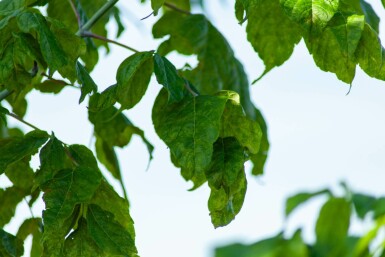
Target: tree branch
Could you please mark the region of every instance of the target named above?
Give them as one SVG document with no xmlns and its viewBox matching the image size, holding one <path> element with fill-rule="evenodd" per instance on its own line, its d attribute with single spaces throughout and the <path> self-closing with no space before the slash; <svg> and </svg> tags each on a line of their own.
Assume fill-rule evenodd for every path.
<svg viewBox="0 0 385 257">
<path fill-rule="evenodd" d="M 10 95 L 15 91 L 12 91 L 14 90 L 10 91 L 6 89 L 2 91 L 0 91 L 0 102 Z"/>
<path fill-rule="evenodd" d="M 90 30 L 91 27 L 105 14 L 120 0 L 110 0 L 95 13 L 77 32 L 76 35 L 80 36 L 86 31 Z"/>
<path fill-rule="evenodd" d="M 138 53 L 139 51 L 133 48 L 116 41 L 109 39 L 99 35 L 93 33 L 88 31 L 84 31 L 81 35 L 83 37 L 89 37 L 100 40 L 114 44 L 120 46 L 133 52 Z"/>
<path fill-rule="evenodd" d="M 173 4 L 166 2 L 165 1 L 164 6 L 165 6 L 173 10 L 187 15 L 191 15 L 192 13 L 188 11 L 182 9 L 178 7 Z"/>
</svg>

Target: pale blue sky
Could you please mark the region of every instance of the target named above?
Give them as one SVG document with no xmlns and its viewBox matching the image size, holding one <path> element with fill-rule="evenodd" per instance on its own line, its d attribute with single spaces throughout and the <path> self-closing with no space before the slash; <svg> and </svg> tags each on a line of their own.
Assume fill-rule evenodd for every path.
<svg viewBox="0 0 385 257">
<path fill-rule="evenodd" d="M 373 80 L 358 69 L 350 94 L 346 96 L 349 86 L 337 80 L 335 75 L 318 70 L 302 41 L 296 48 L 292 58 L 281 67 L 274 69 L 259 82 L 251 87 L 251 94 L 254 102 L 263 112 L 268 123 L 271 148 L 266 168 L 266 174 L 260 178 L 248 176 L 248 190 L 243 208 L 234 221 L 225 228 L 214 229 L 210 222 L 207 207 L 209 191 L 206 184 L 194 192 L 187 192 L 191 185 L 183 180 L 178 170 L 171 165 L 167 148 L 154 132 L 151 119 L 151 107 L 160 87 L 153 78 L 145 98 L 135 107 L 126 113 L 135 124 L 145 130 L 146 135 L 155 146 L 154 159 L 146 172 L 148 154 L 140 139 L 135 137 L 130 145 L 118 152 L 131 204 L 131 213 L 134 219 L 137 236 L 137 246 L 141 257 L 209 257 L 214 246 L 236 241 L 251 242 L 278 232 L 283 226 L 284 199 L 289 195 L 302 190 L 314 190 L 331 185 L 334 189 L 340 180 L 345 180 L 355 189 L 378 195 L 384 192 L 383 186 L 385 165 L 385 82 Z M 26 119 L 41 128 L 55 133 L 58 138 L 67 143 L 80 143 L 88 145 L 92 132 L 92 127 L 87 121 L 86 101 L 78 106 L 79 93 L 68 87 L 58 97 L 33 92 L 29 97 L 29 108 Z M 232 11 L 233 3 L 224 4 L 219 1 L 208 1 L 208 16 L 230 42 L 237 56 L 244 65 L 251 81 L 263 72 L 263 65 L 247 41 L 243 26 L 238 25 Z M 146 16 L 151 12 L 150 6 L 137 4 L 132 1 L 122 1 L 124 20 L 127 28 L 120 41 L 139 50 L 155 50 L 158 43 L 151 38 L 151 24 L 157 19 L 153 17 L 136 23 L 142 24 L 138 30 L 133 21 Z M 115 82 L 116 68 L 131 52 L 111 45 L 111 54 L 106 57 L 101 55 L 99 64 L 92 75 L 101 90 Z M 305 224 L 305 236 L 310 239 L 315 213 L 321 202 L 317 202 L 294 214 L 288 225 L 290 229 Z M 180 67 L 188 60 L 173 54 L 170 58 Z M 383 19 L 385 14 L 379 0 L 371 2 Z M 6 229 L 14 233 L 21 220 L 15 219 Z M 25 206 L 19 206 L 17 215 L 30 215 Z M 33 208 L 35 215 L 39 215 L 43 206 L 41 202 Z M 380 31 L 385 31 L 383 23 Z M 362 227 L 356 226 L 358 232 Z"/>
</svg>

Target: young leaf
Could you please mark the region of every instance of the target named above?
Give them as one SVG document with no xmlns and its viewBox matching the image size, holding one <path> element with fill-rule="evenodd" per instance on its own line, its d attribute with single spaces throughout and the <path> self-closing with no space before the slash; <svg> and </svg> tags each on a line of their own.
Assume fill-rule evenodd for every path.
<svg viewBox="0 0 385 257">
<path fill-rule="evenodd" d="M 119 67 L 116 75 L 117 85 L 116 93 L 117 99 L 124 109 L 129 109 L 136 105 L 141 99 L 145 93 L 147 89 L 153 70 L 153 63 L 152 52 L 140 52 L 132 55 L 123 61 Z"/>
<path fill-rule="evenodd" d="M 61 80 L 49 79 L 50 80 L 46 80 L 41 83 L 34 86 L 34 88 L 38 90 L 43 93 L 50 93 L 57 94 L 61 92 L 63 88 L 67 86 L 67 84 L 66 82 Z"/>
<path fill-rule="evenodd" d="M 239 212 L 243 204 L 247 186 L 243 165 L 246 160 L 244 153 L 244 149 L 235 138 L 229 137 L 225 138 L 219 138 L 214 145 L 212 160 L 209 168 L 206 172 L 206 175 L 211 191 L 210 197 L 208 203 L 211 219 L 214 227 L 225 226 L 231 222 Z"/>
<path fill-rule="evenodd" d="M 19 239 L 13 235 L 8 233 L 2 229 L 0 229 L 0 255 L 6 257 L 15 257 L 22 256 L 24 253 L 24 249 L 23 242 Z"/>
<path fill-rule="evenodd" d="M 92 92 L 96 93 L 97 91 L 97 86 L 85 68 L 80 62 L 76 62 L 76 70 L 78 79 L 81 85 L 82 85 L 81 90 L 81 95 L 79 101 L 79 103 L 83 102 L 85 98 L 86 95 Z"/>
<path fill-rule="evenodd" d="M 178 102 L 184 98 L 184 94 L 185 82 L 178 74 L 176 69 L 174 65 L 165 58 L 155 53 L 154 58 L 154 70 L 158 83 L 163 85 L 167 89 L 169 93 L 169 103 Z"/>
<path fill-rule="evenodd" d="M 0 139 L 0 174 L 2 174 L 9 165 L 27 156 L 31 156 L 47 141 L 48 137 L 47 132 L 35 130 L 27 134 L 23 138 L 16 137 L 5 139 Z"/>
<path fill-rule="evenodd" d="M 137 257 L 137 251 L 135 245 L 134 240 L 124 227 L 123 227 L 118 223 L 114 220 L 114 215 L 111 213 L 102 209 L 97 205 L 92 204 L 88 206 L 87 219 L 88 223 L 87 224 L 90 235 L 97 245 L 106 252 L 112 255 L 121 255 L 131 257 Z"/>
<path fill-rule="evenodd" d="M 183 170 L 182 174 L 186 180 L 191 180 L 195 183 L 195 188 L 201 185 L 205 180 L 204 172 L 210 163 L 213 150 L 213 143 L 217 140 L 220 130 L 220 121 L 227 99 L 226 97 L 212 96 L 201 96 L 186 98 L 182 101 L 172 104 L 168 104 L 167 95 L 166 91 L 162 90 L 159 94 L 155 102 L 153 109 L 152 117 L 155 129 L 157 133 L 170 149 L 175 164 Z"/>
</svg>

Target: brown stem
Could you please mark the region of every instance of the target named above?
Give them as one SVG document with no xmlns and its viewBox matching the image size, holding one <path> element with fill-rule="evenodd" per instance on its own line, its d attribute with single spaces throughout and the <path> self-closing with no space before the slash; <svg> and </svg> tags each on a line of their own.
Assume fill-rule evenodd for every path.
<svg viewBox="0 0 385 257">
<path fill-rule="evenodd" d="M 116 41 L 109 39 L 99 35 L 95 34 L 91 32 L 86 31 L 81 34 L 82 37 L 88 37 L 100 40 L 114 44 L 120 46 L 129 50 L 133 52 L 138 53 L 139 51 L 133 48 Z"/>
<path fill-rule="evenodd" d="M 28 126 L 36 130 L 42 130 L 32 124 L 24 120 L 15 114 L 13 113 L 10 113 L 6 114 L 14 118 Z"/>
<path fill-rule="evenodd" d="M 73 0 L 68 0 L 66 1 L 70 4 L 71 8 L 73 11 L 76 17 L 78 24 L 79 29 L 81 29 L 82 25 L 81 19 L 79 13 L 74 4 L 72 1 Z"/>
<path fill-rule="evenodd" d="M 165 6 L 171 9 L 176 11 L 187 15 L 191 15 L 192 13 L 188 11 L 182 9 L 178 7 L 173 4 L 166 2 L 165 1 L 164 6 Z"/>
</svg>

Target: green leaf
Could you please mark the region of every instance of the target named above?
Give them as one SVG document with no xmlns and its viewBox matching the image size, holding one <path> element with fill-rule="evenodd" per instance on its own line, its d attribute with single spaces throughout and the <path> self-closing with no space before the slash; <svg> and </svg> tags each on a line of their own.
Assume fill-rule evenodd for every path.
<svg viewBox="0 0 385 257">
<path fill-rule="evenodd" d="M 261 257 L 307 257 L 309 256 L 306 244 L 302 240 L 300 231 L 297 231 L 294 236 L 290 239 L 284 239 L 282 233 L 276 236 L 271 238 L 265 239 L 251 245 L 235 244 L 215 249 L 215 257 L 252 257 L 256 256 Z"/>
<path fill-rule="evenodd" d="M 104 179 L 99 186 L 90 202 L 90 203 L 98 205 L 101 208 L 113 214 L 116 222 L 120 223 L 129 233 L 131 238 L 135 239 L 134 223 L 130 215 L 127 200 L 119 196 L 112 187 L 112 186 L 108 184 Z M 112 202 L 115 204 L 110 204 Z"/>
<path fill-rule="evenodd" d="M 166 0 L 151 0 L 151 6 L 154 11 L 154 15 L 157 15 L 158 11 L 163 5 L 165 1 Z"/>
<path fill-rule="evenodd" d="M 54 35 L 50 30 L 46 21 L 44 17 L 40 13 L 34 12 L 30 11 L 25 11 L 18 15 L 17 20 L 20 30 L 26 33 L 37 33 L 37 37 L 40 47 L 42 54 L 49 67 L 54 71 L 59 69 L 66 65 L 67 63 L 63 49 L 61 48 Z"/>
<path fill-rule="evenodd" d="M 24 191 L 26 195 L 30 194 L 32 186 L 31 180 L 32 182 L 34 177 L 34 173 L 30 165 L 30 157 L 27 157 L 19 161 L 13 163 L 9 165 L 5 171 L 5 174 L 8 178 L 13 184 L 15 186 Z"/>
<path fill-rule="evenodd" d="M 227 95 L 228 99 L 229 99 L 226 104 L 221 121 L 221 131 L 220 135 L 222 138 L 231 137 L 235 137 L 242 146 L 247 148 L 252 154 L 257 154 L 259 150 L 260 143 L 262 135 L 262 131 L 257 122 L 252 120 L 246 116 L 240 103 L 239 95 L 237 93 L 229 91 L 223 91 L 218 94 L 223 95 Z"/>
<path fill-rule="evenodd" d="M 16 137 L 5 139 L 0 139 L 0 174 L 2 174 L 9 165 L 27 156 L 30 156 L 37 152 L 38 149 L 47 141 L 48 137 L 47 132 L 35 130 L 27 134 L 23 138 Z"/>
<path fill-rule="evenodd" d="M 33 190 L 40 186 L 49 180 L 53 179 L 54 176 L 61 170 L 73 167 L 72 166 L 69 160 L 62 142 L 55 137 L 53 134 L 50 139 L 47 143 L 41 150 L 39 155 L 40 159 L 40 168 L 37 172 L 35 176 Z"/>
<path fill-rule="evenodd" d="M 213 150 L 213 143 L 217 140 L 220 130 L 220 122 L 227 99 L 226 97 L 212 96 L 201 96 L 186 98 L 182 101 L 172 104 L 168 104 L 167 95 L 166 91 L 162 89 L 156 100 L 153 109 L 152 117 L 155 129 L 157 133 L 170 149 L 175 165 L 182 168 L 182 174 L 186 180 L 192 180 L 196 188 L 206 181 L 204 173 L 210 163 Z"/>
<path fill-rule="evenodd" d="M 107 255 L 97 246 L 95 242 L 91 237 L 87 229 L 87 224 L 85 220 L 81 218 L 78 228 L 67 237 L 65 241 L 64 250 L 64 256 L 69 257 L 75 257 L 79 256 L 86 257 L 102 257 Z"/>
<path fill-rule="evenodd" d="M 25 191 L 15 186 L 12 187 L 6 188 L 5 190 L 0 188 L 0 200 L 2 208 L 0 208 L 0 226 L 3 227 L 12 219 L 15 214 L 15 211 L 17 206 L 23 199 L 26 196 Z"/>
<path fill-rule="evenodd" d="M 42 186 L 42 190 L 45 192 L 43 199 L 46 205 L 46 210 L 44 210 L 43 215 L 45 227 L 54 228 L 58 223 L 58 225 L 62 224 L 64 220 L 70 217 L 76 204 L 83 203 L 89 201 L 100 184 L 101 178 L 100 172 L 89 167 L 79 166 L 72 170 L 70 169 L 63 170 L 57 173 L 55 177 Z"/>
<path fill-rule="evenodd" d="M 53 79 L 48 79 L 50 80 L 46 80 L 41 83 L 34 86 L 34 88 L 38 90 L 43 93 L 50 93 L 57 94 L 61 92 L 63 88 L 64 88 L 68 85 L 67 84 L 65 81 Z"/>
<path fill-rule="evenodd" d="M 2 229 L 0 229 L 0 255 L 6 257 L 15 257 L 22 256 L 24 252 L 23 242 L 13 235 L 8 233 Z"/>
<path fill-rule="evenodd" d="M 121 179 L 121 172 L 119 164 L 119 161 L 116 154 L 115 149 L 102 139 L 98 137 L 96 139 L 95 145 L 95 149 L 98 160 L 104 165 L 111 174 L 111 175 L 117 179 Z"/>
<path fill-rule="evenodd" d="M 246 160 L 244 152 L 244 149 L 235 138 L 229 137 L 225 138 L 219 138 L 214 146 L 212 161 L 206 175 L 211 191 L 210 197 L 208 203 L 211 219 L 214 227 L 225 226 L 231 222 L 239 212 L 243 204 L 247 186 L 243 165 Z"/>
<path fill-rule="evenodd" d="M 92 92 L 96 93 L 97 91 L 97 86 L 85 68 L 80 62 L 76 62 L 76 66 L 77 76 L 80 83 L 82 85 L 81 90 L 81 95 L 79 101 L 79 103 L 83 102 L 87 94 L 91 93 Z"/>
<path fill-rule="evenodd" d="M 352 83 L 355 73 L 355 69 L 356 65 L 354 56 L 351 55 L 357 50 L 357 43 L 360 39 L 364 21 L 362 16 L 353 16 L 346 19 L 344 16 L 339 14 L 334 17 L 329 26 L 324 29 L 321 33 L 315 36 L 310 35 L 309 37 L 305 37 L 305 42 L 309 50 L 313 57 L 316 64 L 321 70 L 328 71 L 335 73 L 339 79 L 347 83 Z"/>
<path fill-rule="evenodd" d="M 127 231 L 127 230 L 114 220 L 114 216 L 111 212 L 105 211 L 97 205 L 92 204 L 88 206 L 87 219 L 88 223 L 87 224 L 90 235 L 98 246 L 106 252 L 112 254 L 125 256 L 136 257 L 137 251 L 135 245 L 134 240 Z"/>
<path fill-rule="evenodd" d="M 40 218 L 32 218 L 25 220 L 19 228 L 18 232 L 17 233 L 17 237 L 23 241 L 27 238 L 28 234 L 33 236 L 30 257 L 38 257 L 42 256 L 43 249 L 41 244 L 42 232 L 41 230 L 42 226 L 42 222 Z"/>
<path fill-rule="evenodd" d="M 337 254 L 344 251 L 345 243 L 348 232 L 350 222 L 351 208 L 350 203 L 346 199 L 340 198 L 331 198 L 322 206 L 316 225 L 316 238 L 317 238 L 315 246 L 320 255 L 318 256 L 341 256 L 341 254 Z"/>
<path fill-rule="evenodd" d="M 375 205 L 377 199 L 375 197 L 367 195 L 356 193 L 358 194 L 353 194 L 352 199 L 353 205 L 354 203 L 355 210 L 359 218 L 364 219 L 367 213 L 372 212 Z"/>
<path fill-rule="evenodd" d="M 331 193 L 328 189 L 324 189 L 314 192 L 310 192 L 312 193 L 305 192 L 299 193 L 288 198 L 287 198 L 286 202 L 286 206 L 285 213 L 286 217 L 287 217 L 299 206 L 303 204 L 307 201 L 313 198 L 321 195 L 328 194 L 330 195 Z"/>
<path fill-rule="evenodd" d="M 308 30 L 315 30 L 324 28 L 338 10 L 339 0 L 330 0 L 326 1 L 322 0 L 280 0 L 280 4 L 288 15 L 292 19 L 303 26 Z"/>
<path fill-rule="evenodd" d="M 102 93 L 98 93 L 94 94 L 90 97 L 89 104 L 89 111 L 94 112 L 103 111 L 111 107 L 116 103 L 117 96 L 117 85 L 113 85 L 105 89 Z"/>
<path fill-rule="evenodd" d="M 246 1 L 242 0 L 237 0 L 237 4 L 239 2 L 243 3 L 243 9 L 245 9 L 247 20 L 248 20 L 246 30 L 248 40 L 265 64 L 265 70 L 263 74 L 265 74 L 273 68 L 282 65 L 291 55 L 296 44 L 298 44 L 301 38 L 301 31 L 298 25 L 296 24 L 287 17 L 279 4 L 279 0 L 262 1 L 256 0 L 250 0 Z M 237 16 L 243 20 L 243 12 L 240 12 L 239 7 Z"/>
<path fill-rule="evenodd" d="M 186 83 L 178 74 L 176 69 L 174 65 L 165 58 L 155 53 L 154 58 L 154 70 L 158 83 L 163 85 L 167 89 L 169 93 L 169 103 L 177 102 L 183 99 L 185 95 L 184 93 L 185 83 Z"/>
<path fill-rule="evenodd" d="M 129 109 L 136 105 L 141 99 L 145 93 L 147 89 L 153 70 L 153 63 L 152 52 L 140 52 L 132 55 L 123 61 L 119 67 L 117 73 L 116 77 L 117 83 L 117 97 L 118 101 L 124 109 Z"/>
<path fill-rule="evenodd" d="M 256 117 L 255 119 L 258 123 L 262 131 L 262 136 L 259 150 L 257 154 L 250 154 L 250 159 L 253 163 L 252 174 L 255 175 L 259 175 L 263 174 L 264 170 L 264 167 L 267 159 L 269 147 L 270 147 L 268 139 L 267 125 L 262 114 L 258 109 L 254 108 Z"/>
</svg>

